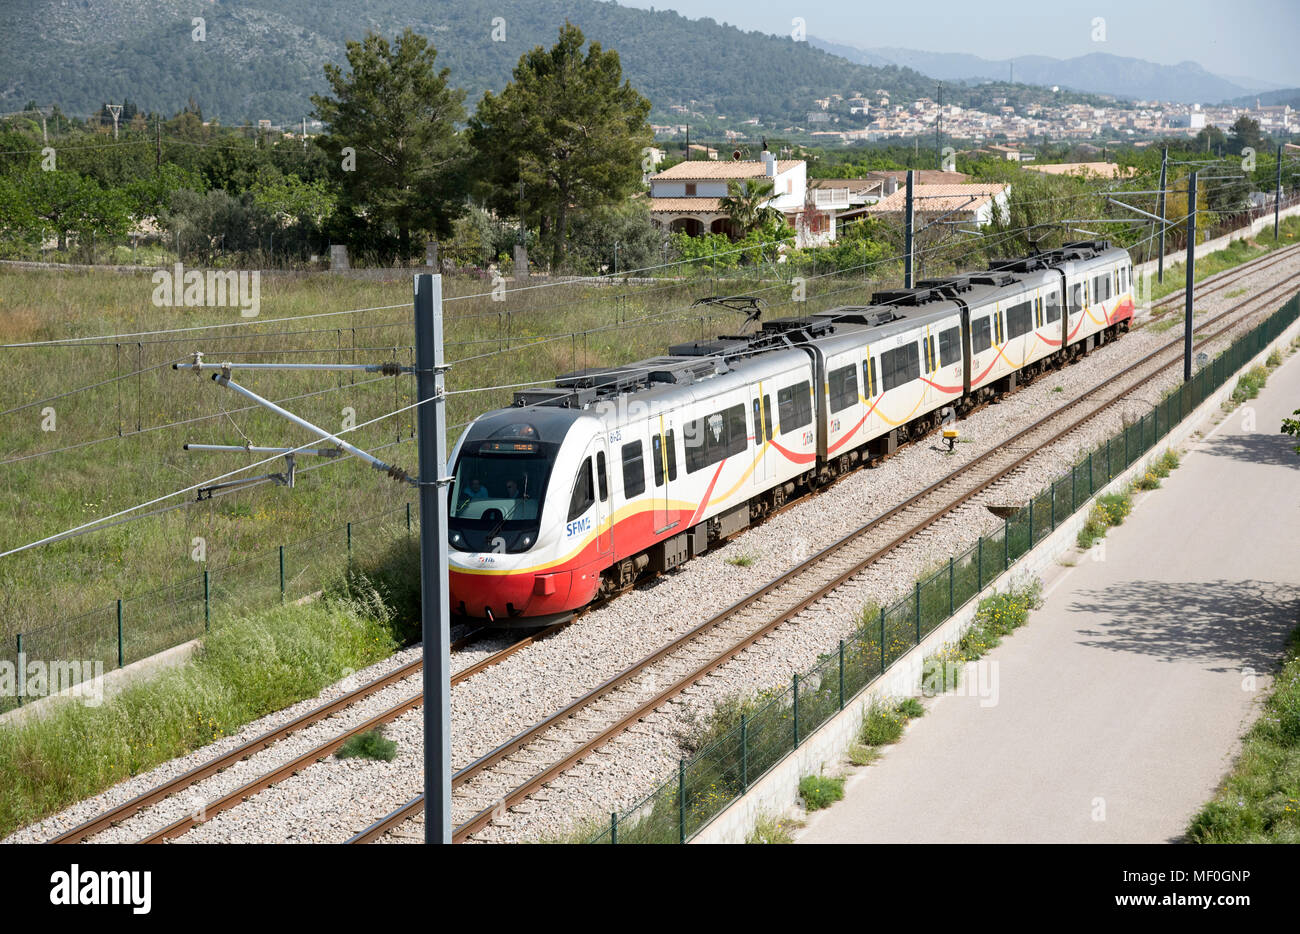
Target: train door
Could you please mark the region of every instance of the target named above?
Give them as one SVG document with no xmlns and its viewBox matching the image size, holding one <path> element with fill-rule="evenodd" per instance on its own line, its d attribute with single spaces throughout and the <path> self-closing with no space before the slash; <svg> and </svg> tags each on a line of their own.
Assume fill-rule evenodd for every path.
<svg viewBox="0 0 1300 934">
<path fill-rule="evenodd" d="M 653 530 L 656 535 L 666 532 L 678 523 L 672 519 L 671 497 L 677 478 L 677 433 L 671 416 L 665 415 L 651 418 L 648 425 L 648 432 L 650 439 L 650 458 L 654 483 L 652 492 L 653 508 Z"/>
<path fill-rule="evenodd" d="M 771 397 L 768 393 L 767 385 L 760 381 L 757 387 L 751 389 L 751 406 L 754 461 L 753 480 L 755 486 L 760 488 L 765 487 L 768 476 L 766 442 L 772 439 L 773 433 Z"/>
<path fill-rule="evenodd" d="M 600 556 L 608 558 L 612 552 L 613 502 L 611 491 L 607 436 L 602 433 L 596 441 L 594 461 L 597 498 L 596 504 L 597 542 L 597 551 Z"/>
</svg>

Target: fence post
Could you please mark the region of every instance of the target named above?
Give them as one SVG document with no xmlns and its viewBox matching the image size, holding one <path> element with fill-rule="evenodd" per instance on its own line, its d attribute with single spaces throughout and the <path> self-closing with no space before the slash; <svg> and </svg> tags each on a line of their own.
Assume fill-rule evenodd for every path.
<svg viewBox="0 0 1300 934">
<path fill-rule="evenodd" d="M 1093 469 L 1093 455 L 1091 451 L 1089 451 L 1088 456 L 1089 496 L 1091 497 L 1095 492 L 1095 485 Z"/>
<path fill-rule="evenodd" d="M 921 583 L 918 581 L 915 586 L 914 611 L 916 638 L 916 644 L 919 645 L 921 638 Z"/>
<path fill-rule="evenodd" d="M 406 504 L 406 528 L 409 534 L 411 530 L 411 503 L 408 501 Z"/>
<path fill-rule="evenodd" d="M 885 632 L 885 609 L 882 605 L 880 612 L 880 620 L 879 624 L 880 632 L 880 674 L 884 673 L 886 665 Z"/>
<path fill-rule="evenodd" d="M 1113 439 L 1108 437 L 1106 443 L 1106 456 L 1107 470 L 1107 481 L 1113 479 L 1111 451 L 1112 443 Z"/>
<path fill-rule="evenodd" d="M 741 746 L 742 791 L 747 791 L 748 787 L 747 728 L 748 727 L 746 714 L 742 713 L 740 722 Z"/>
<path fill-rule="evenodd" d="M 116 602 L 117 632 L 118 664 L 119 669 L 124 667 L 123 616 L 122 601 L 119 597 Z"/>
<path fill-rule="evenodd" d="M 1070 512 L 1071 516 L 1077 509 L 1077 465 L 1072 465 L 1071 472 L 1071 497 L 1070 501 L 1071 505 Z"/>
<path fill-rule="evenodd" d="M 949 615 L 951 616 L 955 611 L 955 575 L 954 558 L 950 557 L 949 566 L 949 586 L 950 606 Z"/>
<path fill-rule="evenodd" d="M 1055 491 L 1056 483 L 1054 482 L 1050 486 L 1051 494 L 1051 528 L 1054 532 L 1056 528 L 1056 500 Z"/>
<path fill-rule="evenodd" d="M 617 845 L 617 812 L 611 812 L 610 819 L 610 839 L 611 845 Z"/>
<path fill-rule="evenodd" d="M 204 598 L 205 631 L 210 630 L 210 582 L 209 571 L 205 569 L 203 574 Z"/>
<path fill-rule="evenodd" d="M 685 779 L 685 757 L 679 758 L 679 842 L 684 844 L 686 839 L 686 812 Z"/>
<path fill-rule="evenodd" d="M 845 689 L 844 666 L 845 654 L 844 641 L 842 638 L 839 642 L 839 709 L 843 711 L 845 704 Z"/>
<path fill-rule="evenodd" d="M 982 568 L 983 562 L 982 557 L 984 536 L 980 535 L 977 544 L 977 594 L 983 590 L 983 581 Z"/>
<path fill-rule="evenodd" d="M 23 657 L 23 635 L 20 631 L 16 636 L 17 644 L 17 673 L 16 692 L 18 705 L 22 707 L 25 690 L 25 660 Z"/>
<path fill-rule="evenodd" d="M 1004 571 L 1010 568 L 1010 543 L 1009 516 L 1004 519 Z"/>
<path fill-rule="evenodd" d="M 1028 506 L 1029 538 L 1029 547 L 1032 548 L 1034 544 L 1034 518 L 1033 514 L 1034 510 L 1034 498 L 1031 496 Z"/>
<path fill-rule="evenodd" d="M 794 748 L 797 749 L 800 741 L 799 728 L 799 677 L 797 671 L 793 676 L 792 680 L 793 688 L 793 728 Z"/>
<path fill-rule="evenodd" d="M 285 597 L 285 582 L 284 559 L 284 545 L 278 546 L 279 566 L 279 577 L 280 599 L 283 604 Z"/>
</svg>

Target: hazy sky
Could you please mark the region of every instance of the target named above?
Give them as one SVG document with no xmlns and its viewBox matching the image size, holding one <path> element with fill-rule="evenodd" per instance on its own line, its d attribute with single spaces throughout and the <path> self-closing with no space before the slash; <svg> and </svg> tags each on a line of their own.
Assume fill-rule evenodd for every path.
<svg viewBox="0 0 1300 934">
<path fill-rule="evenodd" d="M 965 52 L 996 60 L 1034 53 L 1063 59 L 1098 51 L 1168 64 L 1191 60 L 1220 75 L 1247 76 L 1300 87 L 1300 58 L 1296 48 L 1300 35 L 1300 3 L 1295 0 L 1185 0 L 1128 0 L 1124 2 L 1061 0 L 925 0 L 879 3 L 868 0 L 796 0 L 787 3 L 768 0 L 617 0 L 625 6 L 674 10 L 691 18 L 709 17 L 744 29 L 789 35 L 793 17 L 804 18 L 808 34 L 861 47 L 891 46 L 941 52 Z M 1106 41 L 1092 41 L 1093 18 L 1105 18 Z"/>
</svg>

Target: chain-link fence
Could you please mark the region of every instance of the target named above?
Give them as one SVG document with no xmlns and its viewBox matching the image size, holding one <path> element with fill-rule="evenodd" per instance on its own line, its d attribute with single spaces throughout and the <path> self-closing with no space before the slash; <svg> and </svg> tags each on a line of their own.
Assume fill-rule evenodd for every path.
<svg viewBox="0 0 1300 934">
<path fill-rule="evenodd" d="M 1296 296 L 1164 398 L 1152 410 L 1094 449 L 1003 522 L 1003 526 L 914 585 L 912 592 L 868 620 L 811 670 L 793 676 L 790 685 L 751 708 L 742 705 L 738 720 L 691 757 L 680 761 L 676 774 L 630 808 L 610 815 L 609 825 L 591 839 L 590 843 L 684 843 L 894 663 L 1002 574 L 1068 517 L 1087 506 L 1097 491 L 1148 453 L 1169 431 L 1300 317 L 1300 296 Z"/>
</svg>

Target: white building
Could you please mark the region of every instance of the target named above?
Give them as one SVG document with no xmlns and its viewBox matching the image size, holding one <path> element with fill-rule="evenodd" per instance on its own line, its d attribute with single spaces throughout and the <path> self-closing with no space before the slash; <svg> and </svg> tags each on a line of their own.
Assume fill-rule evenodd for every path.
<svg viewBox="0 0 1300 934">
<path fill-rule="evenodd" d="M 806 162 L 802 160 L 779 160 L 771 152 L 763 151 L 758 160 L 708 161 L 684 161 L 650 178 L 652 219 L 659 226 L 694 236 L 710 233 L 736 235 L 720 201 L 728 195 L 728 183 L 735 180 L 744 184 L 766 180 L 773 184 L 773 195 L 765 204 L 781 212 L 796 231 L 796 245 L 802 247 L 831 242 L 834 238 L 834 213 L 808 203 Z"/>
</svg>

